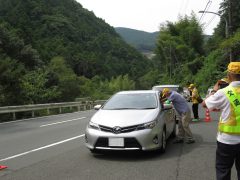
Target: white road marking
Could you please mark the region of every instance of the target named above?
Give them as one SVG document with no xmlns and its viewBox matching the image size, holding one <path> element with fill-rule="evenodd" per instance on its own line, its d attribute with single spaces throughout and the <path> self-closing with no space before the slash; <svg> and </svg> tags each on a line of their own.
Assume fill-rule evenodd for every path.
<svg viewBox="0 0 240 180">
<path fill-rule="evenodd" d="M 20 122 L 34 120 L 45 118 L 52 117 L 60 116 L 62 117 L 66 116 L 70 114 L 78 114 L 76 113 L 82 114 L 80 113 L 85 112 L 94 111 L 92 110 L 87 110 L 85 111 L 79 111 L 71 113 L 59 114 L 54 115 L 50 115 L 38 117 L 24 119 L 11 121 L 5 122 L 0 122 L 0 125 L 5 124 L 15 123 Z"/>
<path fill-rule="evenodd" d="M 74 140 L 78 138 L 82 137 L 86 134 L 82 134 L 82 135 L 77 136 L 61 141 L 51 144 L 35 149 L 22 153 L 15 155 L 2 159 L 0 159 L 0 162 L 16 158 L 22 156 L 26 155 L 30 153 L 38 151 L 44 149 L 54 146 L 64 143 L 69 141 Z"/>
<path fill-rule="evenodd" d="M 87 117 L 83 117 L 75 119 L 74 119 L 63 121 L 53 123 L 42 125 L 39 127 L 44 127 L 54 125 L 68 122 L 75 121 L 86 118 Z"/>
</svg>

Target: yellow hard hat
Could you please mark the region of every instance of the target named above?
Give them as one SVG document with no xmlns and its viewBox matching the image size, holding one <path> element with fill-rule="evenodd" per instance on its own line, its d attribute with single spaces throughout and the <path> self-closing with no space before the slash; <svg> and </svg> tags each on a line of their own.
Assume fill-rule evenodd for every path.
<svg viewBox="0 0 240 180">
<path fill-rule="evenodd" d="M 189 89 L 191 89 L 195 87 L 195 85 L 194 84 L 190 84 Z"/>
<path fill-rule="evenodd" d="M 164 88 L 162 91 L 162 96 L 166 96 L 166 94 L 170 92 L 170 89 L 168 88 Z"/>
<path fill-rule="evenodd" d="M 229 63 L 227 71 L 234 74 L 240 74 L 240 62 L 233 62 Z"/>
</svg>

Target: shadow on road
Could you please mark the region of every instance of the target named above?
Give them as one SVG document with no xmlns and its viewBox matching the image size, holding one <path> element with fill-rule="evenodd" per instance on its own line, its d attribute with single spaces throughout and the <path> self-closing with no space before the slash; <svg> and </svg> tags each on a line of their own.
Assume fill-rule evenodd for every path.
<svg viewBox="0 0 240 180">
<path fill-rule="evenodd" d="M 179 155 L 183 152 L 183 148 L 187 150 L 184 150 L 184 153 L 187 153 L 191 151 L 195 148 L 199 148 L 197 147 L 202 144 L 201 140 L 202 141 L 200 136 L 197 136 L 197 142 L 193 144 L 184 144 L 186 143 L 179 144 L 173 144 L 173 139 L 169 139 L 167 144 L 167 148 L 165 153 L 161 153 L 158 151 L 102 151 L 101 153 L 95 154 L 89 154 L 91 155 L 95 158 L 100 160 L 119 161 L 133 162 L 134 161 L 146 161 L 151 160 L 151 161 L 171 158 L 175 157 L 179 157 Z"/>
</svg>

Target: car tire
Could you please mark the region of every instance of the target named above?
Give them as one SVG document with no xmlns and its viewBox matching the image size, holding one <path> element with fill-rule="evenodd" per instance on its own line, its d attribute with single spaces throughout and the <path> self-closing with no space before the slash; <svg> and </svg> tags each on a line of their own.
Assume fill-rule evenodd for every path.
<svg viewBox="0 0 240 180">
<path fill-rule="evenodd" d="M 167 142 L 166 135 L 166 131 L 164 127 L 162 134 L 162 138 L 160 151 L 161 153 L 165 153 L 166 149 Z"/>
<path fill-rule="evenodd" d="M 96 149 L 90 149 L 90 152 L 94 154 L 96 154 L 100 153 L 100 151 Z"/>
</svg>

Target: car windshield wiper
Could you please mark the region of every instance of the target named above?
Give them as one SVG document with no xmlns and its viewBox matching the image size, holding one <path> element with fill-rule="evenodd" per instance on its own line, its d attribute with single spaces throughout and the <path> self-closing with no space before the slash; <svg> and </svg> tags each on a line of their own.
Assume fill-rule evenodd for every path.
<svg viewBox="0 0 240 180">
<path fill-rule="evenodd" d="M 136 108 L 139 109 L 156 109 L 156 107 L 146 107 L 144 108 Z"/>
<path fill-rule="evenodd" d="M 156 107 L 133 107 L 131 108 L 102 108 L 105 110 L 129 110 L 134 109 L 138 110 L 151 109 L 156 109 Z"/>
<path fill-rule="evenodd" d="M 110 108 L 106 110 L 120 110 L 133 109 L 138 109 L 136 108 Z"/>
</svg>

